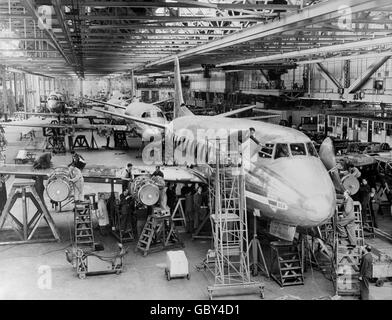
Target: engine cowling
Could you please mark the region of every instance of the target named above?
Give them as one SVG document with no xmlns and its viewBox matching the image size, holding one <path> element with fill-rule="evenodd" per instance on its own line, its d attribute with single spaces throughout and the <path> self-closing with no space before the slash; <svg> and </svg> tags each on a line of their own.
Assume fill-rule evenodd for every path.
<svg viewBox="0 0 392 320">
<path fill-rule="evenodd" d="M 67 167 L 59 167 L 54 170 L 49 177 L 46 189 L 46 193 L 51 200 L 56 202 L 60 202 L 64 201 L 70 197 L 72 192 L 72 184 L 70 180 L 70 176 L 69 171 Z"/>
<path fill-rule="evenodd" d="M 130 183 L 130 191 L 135 200 L 143 204 L 143 205 L 150 206 L 154 205 L 158 202 L 160 193 L 158 185 L 154 181 L 151 177 L 147 176 L 139 176 L 134 179 L 134 181 Z"/>
</svg>

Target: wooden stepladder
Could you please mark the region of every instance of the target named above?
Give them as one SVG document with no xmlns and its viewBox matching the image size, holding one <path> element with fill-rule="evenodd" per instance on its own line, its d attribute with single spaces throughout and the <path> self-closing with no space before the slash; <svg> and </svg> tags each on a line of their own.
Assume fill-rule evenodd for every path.
<svg viewBox="0 0 392 320">
<path fill-rule="evenodd" d="M 34 185 L 35 181 L 25 181 L 23 182 L 15 182 L 12 186 L 8 199 L 1 214 L 0 221 L 0 231 L 5 232 L 3 228 L 6 221 L 9 220 L 12 227 L 19 239 L 8 239 L 0 240 L 0 245 L 13 244 L 19 244 L 43 242 L 59 241 L 60 237 L 54 222 L 46 206 L 42 201 L 37 192 Z M 16 217 L 11 211 L 18 199 L 21 199 L 22 211 L 21 220 Z M 51 234 L 39 235 L 38 228 L 42 220 L 46 222 L 50 228 Z M 33 215 L 29 215 L 28 204 L 28 199 L 30 199 L 36 210 Z"/>
<path fill-rule="evenodd" d="M 144 256 L 151 252 L 155 252 L 164 250 L 179 246 L 182 247 L 183 245 L 176 232 L 174 223 L 168 210 L 166 215 L 164 211 L 160 214 L 154 213 L 148 217 L 147 221 L 144 227 L 140 237 L 136 248 L 142 252 Z"/>
<path fill-rule="evenodd" d="M 184 229 L 187 227 L 187 223 L 186 221 L 185 214 L 182 202 L 185 201 L 185 198 L 179 198 L 171 216 L 172 217 L 172 221 L 175 222 L 179 221 Z"/>
<path fill-rule="evenodd" d="M 271 277 L 282 287 L 286 286 L 299 285 L 304 285 L 304 278 L 301 257 L 299 249 L 299 245 L 284 241 L 276 241 L 270 243 L 271 251 L 271 269 L 270 267 Z"/>
</svg>

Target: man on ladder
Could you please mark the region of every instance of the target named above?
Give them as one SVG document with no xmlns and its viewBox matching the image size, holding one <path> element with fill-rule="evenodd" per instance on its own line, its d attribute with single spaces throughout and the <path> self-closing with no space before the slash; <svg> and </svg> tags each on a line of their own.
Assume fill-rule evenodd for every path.
<svg viewBox="0 0 392 320">
<path fill-rule="evenodd" d="M 344 193 L 344 209 L 343 214 L 338 217 L 337 226 L 337 231 L 342 238 L 348 237 L 349 246 L 354 247 L 356 246 L 355 225 L 355 217 L 353 200 L 350 196 L 350 193 L 347 189 Z"/>
</svg>

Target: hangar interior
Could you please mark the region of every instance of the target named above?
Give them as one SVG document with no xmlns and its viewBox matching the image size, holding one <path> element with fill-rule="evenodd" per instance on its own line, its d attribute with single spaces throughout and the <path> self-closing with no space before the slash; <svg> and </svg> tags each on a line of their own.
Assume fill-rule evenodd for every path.
<svg viewBox="0 0 392 320">
<path fill-rule="evenodd" d="M 318 300 L 392 300 L 392 71 L 392 3 L 386 0 L 155 0 L 144 1 L 108 0 L 0 0 L 0 247 L 1 299 L 237 299 Z"/>
</svg>

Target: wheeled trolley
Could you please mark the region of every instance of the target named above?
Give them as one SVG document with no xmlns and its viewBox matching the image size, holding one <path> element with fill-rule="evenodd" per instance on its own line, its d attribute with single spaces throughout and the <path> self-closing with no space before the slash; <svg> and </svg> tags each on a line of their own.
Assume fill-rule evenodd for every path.
<svg viewBox="0 0 392 320">
<path fill-rule="evenodd" d="M 184 278 L 186 277 L 189 281 L 190 279 L 189 266 L 188 261 L 185 254 L 183 250 L 180 250 L 176 251 L 168 251 L 166 254 L 166 265 L 165 272 L 167 280 L 169 281 L 173 278 Z"/>
</svg>

